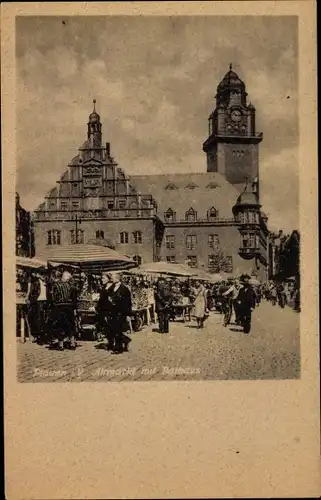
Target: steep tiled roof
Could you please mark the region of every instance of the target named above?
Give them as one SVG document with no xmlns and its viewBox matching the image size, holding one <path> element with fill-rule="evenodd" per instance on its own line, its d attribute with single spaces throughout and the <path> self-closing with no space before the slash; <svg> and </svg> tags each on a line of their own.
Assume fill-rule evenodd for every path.
<svg viewBox="0 0 321 500">
<path fill-rule="evenodd" d="M 131 176 L 131 180 L 136 186 L 138 191 L 144 194 L 150 194 L 157 200 L 159 216 L 163 217 L 164 212 L 171 208 L 176 212 L 176 220 L 185 219 L 185 213 L 192 207 L 197 213 L 198 219 L 206 218 L 208 210 L 213 207 L 219 212 L 219 218 L 223 217 L 233 218 L 232 208 L 235 204 L 240 193 L 234 186 L 227 182 L 220 173 L 196 173 L 153 175 L 142 175 Z M 168 189 L 169 184 L 176 187 L 173 189 Z M 186 189 L 189 185 L 193 185 L 193 189 Z"/>
</svg>

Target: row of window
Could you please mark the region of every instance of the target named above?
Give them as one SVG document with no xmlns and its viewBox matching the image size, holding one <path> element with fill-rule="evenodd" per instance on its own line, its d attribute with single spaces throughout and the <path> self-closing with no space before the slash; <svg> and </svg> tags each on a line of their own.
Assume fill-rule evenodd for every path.
<svg viewBox="0 0 321 500">
<path fill-rule="evenodd" d="M 60 210 L 63 211 L 74 210 L 72 211 L 80 210 L 80 201 L 71 201 L 71 205 L 66 201 L 60 201 Z M 107 210 L 112 210 L 115 208 L 121 209 L 125 209 L 129 206 L 126 200 L 120 200 L 116 203 L 112 200 L 107 202 L 107 207 L 106 205 Z M 87 209 L 94 209 L 98 210 L 100 208 L 105 208 L 105 204 L 103 207 L 99 205 L 99 198 L 95 197 L 94 198 L 90 198 L 91 206 L 88 206 L 88 198 L 87 201 Z M 131 203 L 129 207 L 136 210 L 138 206 L 137 203 Z M 56 201 L 50 201 L 50 208 L 56 208 Z"/>
<path fill-rule="evenodd" d="M 216 255 L 209 255 L 208 258 L 208 266 L 210 269 L 214 269 L 218 266 L 217 259 Z M 191 267 L 197 267 L 198 265 L 198 260 L 197 255 L 192 255 L 187 257 L 187 264 Z M 233 260 L 231 256 L 225 256 L 224 259 L 225 266 L 230 268 L 231 270 L 233 266 Z M 167 262 L 171 263 L 175 263 L 176 261 L 176 257 L 175 255 L 171 255 L 166 257 Z"/>
<path fill-rule="evenodd" d="M 197 242 L 197 236 L 195 235 L 187 235 L 186 238 L 186 248 L 190 250 L 194 250 L 196 248 Z M 208 245 L 210 248 L 214 248 L 218 247 L 220 243 L 219 236 L 216 234 L 209 234 L 208 237 Z M 175 247 L 175 236 L 173 235 L 167 235 L 165 238 L 165 244 L 167 249 L 174 249 Z"/>
<path fill-rule="evenodd" d="M 260 244 L 260 239 L 259 235 L 250 234 L 246 234 L 242 236 L 242 238 L 241 243 L 243 248 L 259 248 Z"/>
<path fill-rule="evenodd" d="M 244 224 L 246 223 L 253 224 L 258 224 L 259 222 L 259 213 L 252 211 L 247 211 L 245 212 L 241 212 L 238 216 L 240 222 Z"/>
<path fill-rule="evenodd" d="M 132 233 L 132 243 L 137 244 L 141 244 L 142 242 L 142 232 L 140 231 L 136 231 Z M 119 236 L 119 242 L 122 244 L 128 244 L 129 242 L 129 233 L 127 232 L 121 232 Z"/>
<path fill-rule="evenodd" d="M 197 220 L 197 211 L 195 211 L 192 207 L 187 211 L 185 213 L 185 220 L 189 222 L 196 222 Z M 165 210 L 164 217 L 166 222 L 174 222 L 176 219 L 176 212 L 174 212 L 170 207 L 166 212 Z M 207 213 L 207 219 L 210 220 L 214 220 L 218 218 L 218 210 L 216 210 L 213 206 Z"/>
<path fill-rule="evenodd" d="M 61 245 L 61 230 L 52 229 L 47 232 L 47 245 Z M 80 229 L 76 230 L 70 230 L 70 244 L 84 244 L 84 230 Z M 134 231 L 132 234 L 132 242 L 136 244 L 142 244 L 142 231 Z M 119 242 L 123 244 L 129 243 L 129 233 L 125 232 L 121 232 L 119 236 Z M 96 233 L 96 239 L 104 239 L 105 235 L 103 230 L 97 230 Z"/>
</svg>

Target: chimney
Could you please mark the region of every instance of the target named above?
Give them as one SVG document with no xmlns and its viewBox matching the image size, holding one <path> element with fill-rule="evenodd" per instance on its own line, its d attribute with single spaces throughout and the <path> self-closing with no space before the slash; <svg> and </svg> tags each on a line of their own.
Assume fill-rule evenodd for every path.
<svg viewBox="0 0 321 500">
<path fill-rule="evenodd" d="M 108 141 L 106 144 L 106 152 L 107 156 L 110 156 L 110 144 Z"/>
</svg>

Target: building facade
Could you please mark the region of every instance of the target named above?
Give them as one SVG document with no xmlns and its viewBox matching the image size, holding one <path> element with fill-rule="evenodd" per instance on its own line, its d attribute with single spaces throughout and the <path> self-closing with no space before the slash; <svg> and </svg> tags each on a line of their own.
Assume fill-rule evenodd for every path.
<svg viewBox="0 0 321 500">
<path fill-rule="evenodd" d="M 108 240 L 112 246 L 126 255 L 133 257 L 138 263 L 162 260 L 187 263 L 193 267 L 201 267 L 213 272 L 251 272 L 265 279 L 267 270 L 267 219 L 261 211 L 259 199 L 259 175 L 258 148 L 263 135 L 255 132 L 255 108 L 251 105 L 247 105 L 245 85 L 231 68 L 217 88 L 215 109 L 210 116 L 209 136 L 202 147 L 207 156 L 207 172 L 181 174 L 129 176 L 119 167 L 111 155 L 109 142 L 103 145 L 100 118 L 94 107 L 87 124 L 87 140 L 79 149 L 66 170 L 35 213 L 35 238 L 37 255 L 44 255 L 48 246 L 54 245 L 91 243 Z"/>
<path fill-rule="evenodd" d="M 16 193 L 16 256 L 31 257 L 35 256 L 35 251 L 34 236 L 32 215 L 27 211 L 21 207 L 20 202 L 20 198 L 18 193 Z"/>
<path fill-rule="evenodd" d="M 296 229 L 290 234 L 284 234 L 281 229 L 278 233 L 270 233 L 269 236 L 268 256 L 269 266 L 269 279 L 276 279 L 282 281 L 291 278 L 295 278 L 299 281 L 300 271 L 300 234 Z"/>
</svg>

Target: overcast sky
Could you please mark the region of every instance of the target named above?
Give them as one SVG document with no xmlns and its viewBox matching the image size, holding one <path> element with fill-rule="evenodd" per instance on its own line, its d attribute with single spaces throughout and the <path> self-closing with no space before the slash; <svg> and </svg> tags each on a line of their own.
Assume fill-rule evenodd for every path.
<svg viewBox="0 0 321 500">
<path fill-rule="evenodd" d="M 295 17 L 207 17 L 38 17 L 18 18 L 16 36 L 17 68 L 17 151 L 18 164 L 17 187 L 23 207 L 34 210 L 56 182 L 86 137 L 88 116 L 92 110 L 92 99 L 97 98 L 96 107 L 103 125 L 103 140 L 111 142 L 112 153 L 120 166 L 129 174 L 206 171 L 206 158 L 201 146 L 207 135 L 207 119 L 215 104 L 216 87 L 226 72 L 230 63 L 245 83 L 248 97 L 257 109 L 257 131 L 265 134 L 260 149 L 260 186 L 263 209 L 269 216 L 269 227 L 290 231 L 298 227 L 298 128 L 297 22 Z"/>
</svg>

